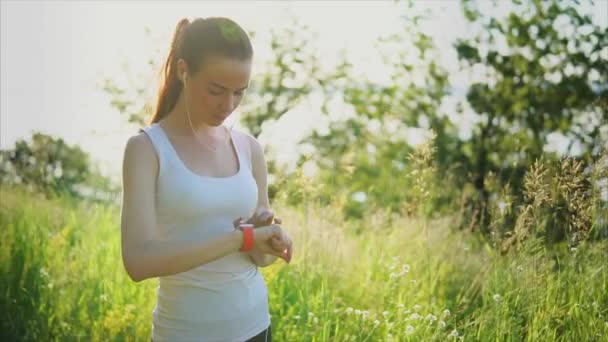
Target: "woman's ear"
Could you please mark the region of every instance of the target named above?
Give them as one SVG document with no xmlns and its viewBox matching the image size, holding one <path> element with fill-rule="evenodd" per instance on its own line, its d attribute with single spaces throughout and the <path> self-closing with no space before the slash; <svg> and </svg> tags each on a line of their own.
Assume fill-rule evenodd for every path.
<svg viewBox="0 0 608 342">
<path fill-rule="evenodd" d="M 186 82 L 187 76 L 188 71 L 187 64 L 184 59 L 180 58 L 177 62 L 177 71 L 179 76 L 178 76 L 182 82 Z"/>
</svg>

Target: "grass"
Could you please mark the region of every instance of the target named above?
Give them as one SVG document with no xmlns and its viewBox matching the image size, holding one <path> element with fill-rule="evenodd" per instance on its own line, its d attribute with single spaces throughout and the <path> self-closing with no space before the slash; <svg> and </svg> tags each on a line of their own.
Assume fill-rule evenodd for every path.
<svg viewBox="0 0 608 342">
<path fill-rule="evenodd" d="M 263 270 L 268 286 L 274 341 L 439 341 L 452 340 L 483 341 L 603 341 L 608 333 L 608 244 L 604 241 L 580 244 L 575 250 L 563 245 L 541 248 L 542 243 L 530 238 L 505 255 L 468 233 L 454 231 L 450 217 L 432 221 L 389 217 L 380 213 L 359 222 L 345 222 L 336 208 L 311 205 L 299 210 L 276 205 L 275 209 L 295 242 L 294 260 L 288 265 L 281 261 Z M 151 331 L 151 313 L 155 304 L 157 280 L 153 279 L 137 283 L 130 281 L 121 264 L 119 206 L 74 201 L 68 198 L 45 199 L 17 188 L 4 186 L 0 195 L 0 341 L 27 340 L 148 341 Z"/>
</svg>

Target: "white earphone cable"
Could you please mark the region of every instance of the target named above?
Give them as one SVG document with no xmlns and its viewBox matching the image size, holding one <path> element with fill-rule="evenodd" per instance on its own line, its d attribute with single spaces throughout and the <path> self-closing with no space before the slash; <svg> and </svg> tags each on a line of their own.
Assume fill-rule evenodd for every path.
<svg viewBox="0 0 608 342">
<path fill-rule="evenodd" d="M 186 108 L 186 112 L 190 127 L 196 140 L 200 143 L 201 141 L 196 133 L 194 129 L 190 118 L 188 100 L 188 92 L 186 91 L 187 85 L 187 80 L 186 82 L 187 77 L 185 72 L 183 75 L 184 90 L 184 94 L 185 98 L 184 99 Z M 203 144 L 215 152 L 217 151 L 217 148 L 209 145 L 209 144 L 203 142 Z M 229 135 L 232 131 L 232 126 L 229 133 L 225 135 L 227 137 L 224 142 L 227 142 L 228 140 Z M 228 131 L 228 127 L 227 129 L 226 126 L 222 125 L 225 131 Z M 231 125 L 234 126 L 234 123 Z"/>
</svg>

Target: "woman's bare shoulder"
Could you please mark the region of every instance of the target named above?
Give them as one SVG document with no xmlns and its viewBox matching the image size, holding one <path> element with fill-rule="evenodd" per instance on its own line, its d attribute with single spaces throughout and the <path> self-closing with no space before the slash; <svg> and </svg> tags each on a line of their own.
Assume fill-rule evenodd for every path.
<svg viewBox="0 0 608 342">
<path fill-rule="evenodd" d="M 247 143 L 250 150 L 254 150 L 255 151 L 260 149 L 261 145 L 257 138 L 255 137 L 251 134 L 241 129 L 237 128 L 232 128 L 232 131 L 234 135 L 244 143 Z"/>
<path fill-rule="evenodd" d="M 140 130 L 138 133 L 132 135 L 127 139 L 124 150 L 124 159 L 123 163 L 125 168 L 130 167 L 138 167 L 144 166 L 151 167 L 158 166 L 158 162 L 155 150 L 153 145 L 146 133 Z"/>
</svg>

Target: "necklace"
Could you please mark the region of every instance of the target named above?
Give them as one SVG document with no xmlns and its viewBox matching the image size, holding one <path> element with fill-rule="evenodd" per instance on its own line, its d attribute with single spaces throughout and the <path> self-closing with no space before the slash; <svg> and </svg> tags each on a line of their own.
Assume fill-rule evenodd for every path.
<svg viewBox="0 0 608 342">
<path fill-rule="evenodd" d="M 229 134 L 226 127 L 222 125 L 224 129 L 226 138 L 223 138 L 223 141 L 217 147 L 212 144 L 205 142 L 199 138 L 195 131 L 194 130 L 191 123 L 190 122 L 190 126 L 192 130 L 194 136 L 198 143 L 208 148 L 213 152 L 217 152 L 218 148 L 224 145 L 228 142 L 228 134 Z"/>
</svg>

